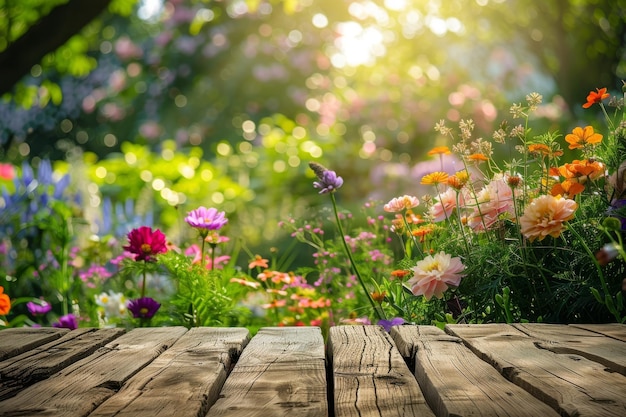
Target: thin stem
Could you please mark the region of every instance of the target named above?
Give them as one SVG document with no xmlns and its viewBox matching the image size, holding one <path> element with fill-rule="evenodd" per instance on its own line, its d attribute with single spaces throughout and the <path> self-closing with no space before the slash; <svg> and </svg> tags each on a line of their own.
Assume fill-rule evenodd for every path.
<svg viewBox="0 0 626 417">
<path fill-rule="evenodd" d="M 146 279 L 146 275 L 147 261 L 144 260 L 144 264 L 142 281 L 142 285 L 140 295 L 141 293 L 141 298 L 143 298 L 145 297 Z"/>
<path fill-rule="evenodd" d="M 344 249 L 347 255 L 354 273 L 356 276 L 371 305 L 379 320 L 385 319 L 385 316 L 380 307 L 373 299 L 367 288 L 356 264 L 354 260 L 350 249 L 346 241 L 345 236 L 341 222 L 338 213 L 337 207 L 336 200 L 333 193 L 331 191 L 330 195 L 334 213 L 341 240 L 343 244 Z"/>
</svg>

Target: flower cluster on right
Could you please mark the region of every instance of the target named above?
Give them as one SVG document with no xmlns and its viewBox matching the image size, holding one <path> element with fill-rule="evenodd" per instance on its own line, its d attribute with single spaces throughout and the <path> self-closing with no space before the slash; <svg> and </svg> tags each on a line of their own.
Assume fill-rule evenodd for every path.
<svg viewBox="0 0 626 417">
<path fill-rule="evenodd" d="M 608 129 L 605 135 L 590 125 L 576 127 L 564 137 L 556 132 L 537 134 L 530 128 L 531 115 L 541 103 L 542 98 L 537 92 L 526 96 L 526 103 L 513 105 L 510 110 L 512 118 L 521 122 L 513 127 L 504 122 L 489 141 L 474 137 L 472 120 L 461 120 L 458 131 L 440 122 L 434 127 L 452 146 L 437 146 L 428 154 L 441 160 L 441 170 L 424 175 L 420 183 L 431 187 L 432 193 L 422 196 L 407 195 L 395 198 L 384 205 L 384 210 L 395 214 L 392 228 L 398 237 L 404 256 L 399 269 L 406 278 L 405 285 L 413 294 L 444 301 L 449 321 L 551 321 L 555 322 L 626 321 L 622 284 L 626 279 L 623 235 L 626 228 L 626 197 L 624 175 L 626 171 L 626 117 L 621 114 L 625 100 L 609 96 L 605 87 L 589 93 L 583 108 L 601 108 Z M 463 169 L 456 171 L 446 169 L 444 161 L 454 157 Z M 388 303 L 400 304 L 389 294 Z"/>
</svg>

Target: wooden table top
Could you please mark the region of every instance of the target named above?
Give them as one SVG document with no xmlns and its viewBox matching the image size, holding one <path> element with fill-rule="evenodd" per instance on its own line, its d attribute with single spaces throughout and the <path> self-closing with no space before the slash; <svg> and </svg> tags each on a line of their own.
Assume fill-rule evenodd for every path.
<svg viewBox="0 0 626 417">
<path fill-rule="evenodd" d="M 487 324 L 483 325 L 447 325 L 445 332 L 435 326 L 396 326 L 388 333 L 378 326 L 339 326 L 331 328 L 326 344 L 318 327 L 262 328 L 253 338 L 245 328 L 193 328 L 173 327 L 125 329 L 97 329 L 15 328 L 0 331 L 0 416 L 209 416 L 264 417 L 287 416 L 305 417 L 372 416 L 626 416 L 626 325 Z"/>
</svg>

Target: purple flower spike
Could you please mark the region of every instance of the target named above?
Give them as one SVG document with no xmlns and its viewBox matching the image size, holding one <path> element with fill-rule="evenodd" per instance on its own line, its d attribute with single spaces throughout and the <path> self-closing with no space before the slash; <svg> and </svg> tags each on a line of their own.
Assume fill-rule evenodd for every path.
<svg viewBox="0 0 626 417">
<path fill-rule="evenodd" d="M 314 171 L 316 175 L 318 180 L 313 183 L 314 188 L 321 189 L 320 194 L 333 192 L 339 188 L 343 185 L 343 181 L 342 177 L 338 176 L 334 171 L 329 170 L 321 165 L 313 162 L 309 164 L 310 168 Z"/>
<path fill-rule="evenodd" d="M 148 297 L 144 297 L 138 299 L 130 300 L 127 306 L 129 311 L 131 312 L 134 318 L 149 319 L 153 317 L 161 306 L 162 305 L 152 298 Z"/>
<path fill-rule="evenodd" d="M 397 325 L 401 325 L 405 323 L 404 319 L 399 317 L 396 317 L 390 320 L 386 320 L 382 319 L 378 321 L 378 324 L 382 326 L 387 332 L 390 332 L 392 327 Z"/>
<path fill-rule="evenodd" d="M 29 302 L 27 304 L 27 308 L 30 314 L 34 316 L 40 315 L 44 315 L 51 311 L 52 307 L 50 304 L 43 300 L 39 303 Z"/>
<path fill-rule="evenodd" d="M 58 322 L 53 323 L 52 326 L 58 328 L 67 328 L 71 330 L 74 330 L 78 328 L 78 321 L 76 317 L 72 314 L 66 314 L 68 315 L 61 316 L 58 321 Z"/>
</svg>

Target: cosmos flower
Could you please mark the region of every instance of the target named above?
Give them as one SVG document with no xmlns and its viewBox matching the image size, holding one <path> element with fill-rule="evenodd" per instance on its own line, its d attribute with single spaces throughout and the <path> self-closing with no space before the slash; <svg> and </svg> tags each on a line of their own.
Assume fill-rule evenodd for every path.
<svg viewBox="0 0 626 417">
<path fill-rule="evenodd" d="M 47 314 L 52 308 L 51 304 L 50 304 L 44 300 L 43 299 L 40 303 L 30 302 L 29 301 L 26 305 L 28 310 L 30 314 L 34 316 Z"/>
<path fill-rule="evenodd" d="M 214 208 L 207 208 L 202 206 L 197 209 L 193 210 L 185 217 L 185 221 L 191 226 L 197 229 L 210 230 L 219 230 L 228 223 L 228 219 L 225 216 L 225 211 L 218 212 L 218 210 Z"/>
<path fill-rule="evenodd" d="M 53 327 L 60 328 L 67 328 L 71 330 L 74 330 L 78 328 L 78 321 L 76 317 L 72 314 L 66 314 L 68 315 L 61 316 L 57 322 L 53 323 L 52 324 Z"/>
<path fill-rule="evenodd" d="M 565 139 L 569 144 L 569 149 L 576 149 L 583 148 L 588 145 L 597 145 L 602 141 L 603 135 L 594 132 L 594 128 L 591 126 L 586 126 L 585 128 L 577 127 L 573 129 L 572 133 L 566 135 Z"/>
<path fill-rule="evenodd" d="M 0 315 L 7 315 L 9 312 L 11 308 L 11 302 L 10 297 L 6 294 L 4 293 L 4 289 L 1 285 L 0 288 Z"/>
<path fill-rule="evenodd" d="M 152 298 L 148 297 L 144 297 L 136 299 L 130 300 L 127 305 L 128 310 L 131 312 L 134 318 L 149 319 L 153 317 L 161 306 L 162 305 Z"/>
<path fill-rule="evenodd" d="M 596 92 L 592 91 L 591 90 L 587 97 L 587 102 L 582 105 L 583 108 L 588 108 L 590 107 L 594 104 L 600 104 L 602 101 L 610 96 L 611 95 L 607 93 L 607 88 L 599 88 L 601 89 L 596 88 Z"/>
</svg>

